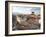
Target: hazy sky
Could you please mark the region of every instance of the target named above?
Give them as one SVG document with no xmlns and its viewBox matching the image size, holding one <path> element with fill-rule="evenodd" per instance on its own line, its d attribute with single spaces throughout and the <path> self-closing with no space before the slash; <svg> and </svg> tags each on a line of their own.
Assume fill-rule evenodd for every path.
<svg viewBox="0 0 46 37">
<path fill-rule="evenodd" d="M 25 7 L 15 6 L 17 7 L 13 7 L 13 14 L 31 14 L 31 12 L 35 12 L 35 14 L 39 14 L 40 12 L 40 7 Z"/>
</svg>

